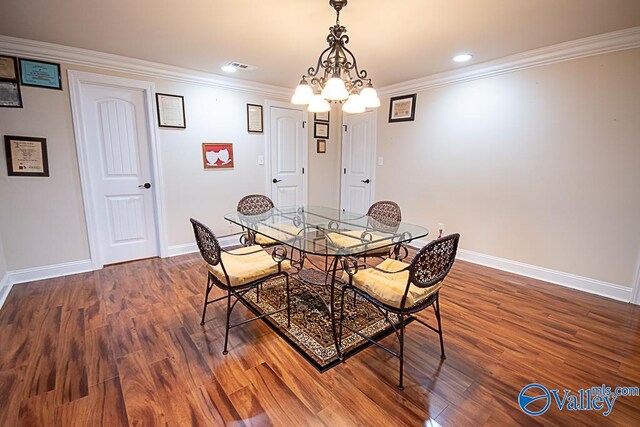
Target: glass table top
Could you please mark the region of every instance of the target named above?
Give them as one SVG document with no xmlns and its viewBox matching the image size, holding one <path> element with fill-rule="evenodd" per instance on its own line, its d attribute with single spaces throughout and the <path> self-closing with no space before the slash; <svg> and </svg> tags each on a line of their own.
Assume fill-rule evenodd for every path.
<svg viewBox="0 0 640 427">
<path fill-rule="evenodd" d="M 225 215 L 225 219 L 247 229 L 305 253 L 333 256 L 357 255 L 374 250 L 379 251 L 390 250 L 394 245 L 425 237 L 429 233 L 426 228 L 412 224 L 387 220 L 377 220 L 366 215 L 347 212 L 337 209 L 319 206 L 296 206 L 294 207 L 274 208 L 264 213 L 256 215 L 244 215 L 237 212 L 232 212 Z"/>
</svg>

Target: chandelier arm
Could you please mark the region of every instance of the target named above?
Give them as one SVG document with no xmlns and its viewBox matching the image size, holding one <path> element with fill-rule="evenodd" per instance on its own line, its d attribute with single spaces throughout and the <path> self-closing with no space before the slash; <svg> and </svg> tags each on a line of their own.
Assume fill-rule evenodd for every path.
<svg viewBox="0 0 640 427">
<path fill-rule="evenodd" d="M 360 70 L 357 65 L 357 61 L 354 54 L 347 48 L 344 45 L 343 48 L 346 52 L 348 52 L 351 57 L 352 61 L 352 63 L 350 67 L 347 68 L 350 70 L 355 70 L 357 76 L 361 79 L 366 79 L 368 74 L 366 70 Z"/>
<path fill-rule="evenodd" d="M 320 55 L 317 62 L 316 67 L 309 67 L 307 71 L 307 76 L 312 77 L 316 76 L 321 68 L 322 64 L 326 62 L 328 60 L 326 59 L 323 60 L 323 56 L 333 48 L 333 46 L 330 46 L 324 50 L 323 51 Z"/>
</svg>

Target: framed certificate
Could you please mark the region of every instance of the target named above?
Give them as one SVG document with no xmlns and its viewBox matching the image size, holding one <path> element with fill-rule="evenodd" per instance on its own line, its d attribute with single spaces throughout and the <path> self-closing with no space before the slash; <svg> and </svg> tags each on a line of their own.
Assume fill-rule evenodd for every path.
<svg viewBox="0 0 640 427">
<path fill-rule="evenodd" d="M 314 122 L 314 138 L 328 138 L 329 136 L 329 123 L 318 122 Z"/>
<path fill-rule="evenodd" d="M 314 121 L 329 122 L 330 120 L 330 113 L 328 110 L 327 112 L 315 113 L 314 114 Z"/>
<path fill-rule="evenodd" d="M 173 128 L 179 128 L 183 129 L 186 128 L 185 114 L 184 101 L 184 97 L 179 95 L 173 95 L 160 93 L 156 93 L 158 121 L 160 127 Z"/>
<path fill-rule="evenodd" d="M 251 104 L 247 104 L 247 125 L 249 133 L 263 133 L 263 108 L 261 105 Z"/>
<path fill-rule="evenodd" d="M 18 77 L 17 59 L 15 57 L 0 55 L 0 79 L 7 80 L 13 80 L 17 81 Z"/>
<path fill-rule="evenodd" d="M 46 142 L 46 138 L 39 138 L 19 136 L 7 136 L 5 138 L 5 147 L 8 175 L 13 176 L 48 177 L 49 173 L 48 160 Z"/>
<path fill-rule="evenodd" d="M 21 84 L 25 86 L 32 86 L 44 88 L 62 90 L 61 73 L 59 64 L 47 62 L 24 59 L 20 59 L 20 70 Z"/>
<path fill-rule="evenodd" d="M 0 107 L 21 108 L 23 107 L 20 89 L 19 85 L 17 81 L 13 82 L 7 81 L 0 81 Z"/>
<path fill-rule="evenodd" d="M 326 140 L 324 139 L 318 139 L 317 142 L 317 153 L 326 153 Z"/>
<path fill-rule="evenodd" d="M 412 94 L 412 95 L 392 97 L 390 100 L 389 117 L 389 122 L 413 121 L 415 116 L 416 100 L 417 94 Z"/>
</svg>

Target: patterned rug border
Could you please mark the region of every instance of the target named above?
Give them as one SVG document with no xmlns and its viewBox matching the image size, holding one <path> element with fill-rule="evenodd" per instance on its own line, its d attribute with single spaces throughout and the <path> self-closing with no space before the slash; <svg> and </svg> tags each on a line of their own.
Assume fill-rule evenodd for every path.
<svg viewBox="0 0 640 427">
<path fill-rule="evenodd" d="M 336 359 L 323 366 L 315 360 L 295 341 L 284 332 L 282 327 L 279 326 L 277 320 L 271 318 L 283 313 L 275 313 L 274 315 L 266 316 L 261 319 L 266 323 L 268 327 L 272 330 L 317 370 L 321 373 L 323 373 L 342 363 L 351 357 L 375 344 L 365 339 L 364 338 L 362 343 L 343 354 L 343 360 Z M 389 335 L 394 333 L 394 329 L 390 326 L 388 326 L 370 337 L 375 340 L 380 340 L 385 338 Z M 256 316 L 264 314 L 256 308 L 253 301 L 242 298 L 240 302 Z M 412 316 L 408 316 L 404 321 L 405 326 L 409 324 L 415 320 Z M 395 326 L 399 326 L 399 321 Z"/>
</svg>

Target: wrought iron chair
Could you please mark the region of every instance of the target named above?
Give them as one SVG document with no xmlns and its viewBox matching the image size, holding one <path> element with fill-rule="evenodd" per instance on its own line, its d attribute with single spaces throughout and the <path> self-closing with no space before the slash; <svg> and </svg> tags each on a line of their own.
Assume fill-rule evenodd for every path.
<svg viewBox="0 0 640 427">
<path fill-rule="evenodd" d="M 282 247 L 275 247 L 271 255 L 261 248 L 254 247 L 243 247 L 230 251 L 226 251 L 221 248 L 214 234 L 207 226 L 192 218 L 191 221 L 198 247 L 203 258 L 207 264 L 207 282 L 201 324 L 204 325 L 207 305 L 227 298 L 226 327 L 223 354 L 227 354 L 228 337 L 230 329 L 248 322 L 286 310 L 287 314 L 287 322 L 290 326 L 290 299 L 289 276 L 286 270 L 290 267 L 290 263 L 286 258 L 286 250 Z M 285 276 L 286 308 L 263 314 L 231 325 L 230 318 L 233 309 L 238 301 L 249 307 L 246 301 L 241 297 L 250 290 L 255 289 L 266 280 L 277 277 L 278 276 Z M 209 301 L 209 295 L 214 285 L 225 292 L 227 294 Z M 232 305 L 231 300 L 232 295 L 236 299 Z"/>
<path fill-rule="evenodd" d="M 269 197 L 258 194 L 254 194 L 243 197 L 238 203 L 237 208 L 237 212 L 247 217 L 263 215 L 275 207 L 273 202 Z M 240 243 L 244 246 L 248 246 L 257 244 L 263 247 L 269 247 L 279 244 L 279 241 L 273 239 L 253 230 L 245 228 L 240 238 Z M 299 231 L 296 227 L 288 225 L 282 224 L 278 226 L 283 230 L 276 231 L 276 235 L 281 235 L 283 241 L 292 239 L 292 235 L 296 235 Z M 272 229 L 270 234 L 275 234 Z"/>
<path fill-rule="evenodd" d="M 389 247 L 391 241 L 384 241 L 384 237 L 376 235 L 376 231 L 381 231 L 387 233 L 394 233 L 398 228 L 402 219 L 401 210 L 398 204 L 392 201 L 378 201 L 371 205 L 367 212 L 367 226 L 365 230 L 355 230 L 338 233 L 330 233 L 329 236 L 332 244 L 339 247 L 345 247 L 359 244 L 364 240 L 383 240 L 378 243 L 372 243 L 372 249 L 363 254 L 363 259 L 365 266 L 367 257 L 378 257 L 385 258 L 398 250 L 395 246 Z"/>
<path fill-rule="evenodd" d="M 409 264 L 390 258 L 375 267 L 359 270 L 357 259 L 345 258 L 343 267 L 348 277 L 348 283 L 342 288 L 339 336 L 341 340 L 343 327 L 371 342 L 400 359 L 398 390 L 403 390 L 404 346 L 404 329 L 409 320 L 414 320 L 437 332 L 440 338 L 441 358 L 446 359 L 443 338 L 439 301 L 439 291 L 454 262 L 459 240 L 459 234 L 453 234 L 433 241 L 420 250 Z M 344 308 L 344 294 L 351 289 L 378 309 L 391 325 L 399 340 L 399 352 L 394 351 L 375 340 L 345 325 Z M 433 308 L 438 325 L 437 329 L 412 315 L 431 306 Z M 396 324 L 389 316 L 389 312 L 397 316 Z"/>
</svg>

